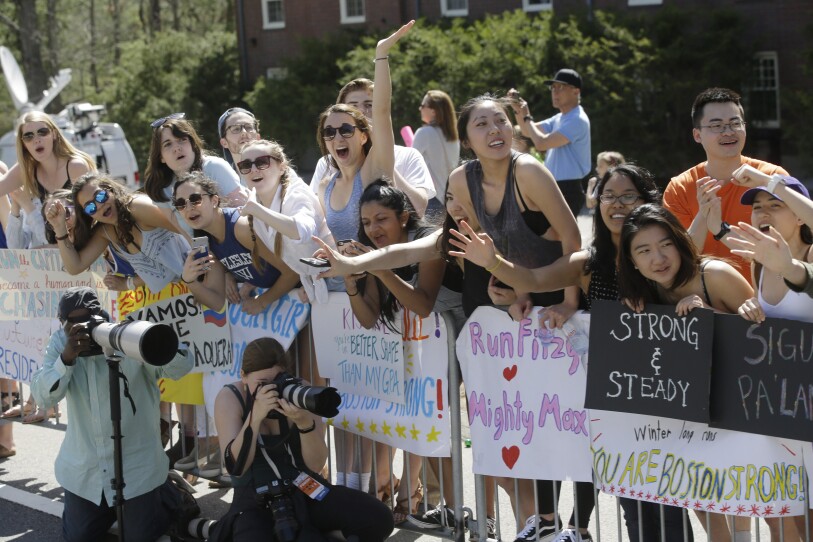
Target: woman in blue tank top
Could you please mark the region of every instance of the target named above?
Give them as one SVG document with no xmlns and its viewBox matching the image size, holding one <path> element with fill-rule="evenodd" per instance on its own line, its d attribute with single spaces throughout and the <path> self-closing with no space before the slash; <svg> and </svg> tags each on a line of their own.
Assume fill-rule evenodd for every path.
<svg viewBox="0 0 813 542">
<path fill-rule="evenodd" d="M 254 296 L 253 290 L 243 289 L 242 309 L 249 314 L 259 314 L 272 303 L 295 287 L 300 277 L 261 242 L 255 237 L 250 217 L 241 217 L 238 209 L 221 208 L 217 185 L 198 171 L 182 177 L 175 185 L 173 203 L 186 224 L 193 228 L 195 235 L 205 235 L 209 240 L 209 248 L 216 258 L 214 265 L 230 274 L 239 282 L 247 283 L 267 290 L 259 296 Z M 190 273 L 183 280 L 194 280 L 194 273 Z"/>
<path fill-rule="evenodd" d="M 376 129 L 371 131 L 369 122 L 357 108 L 343 104 L 337 104 L 329 107 L 320 115 L 317 133 L 317 140 L 323 155 L 329 155 L 329 162 L 339 171 L 331 178 L 322 180 L 318 189 L 318 195 L 324 209 L 327 224 L 336 241 L 356 238 L 359 200 L 364 188 L 377 179 L 383 177 L 392 178 L 394 163 L 394 140 L 391 115 L 391 84 L 388 60 L 389 51 L 409 30 L 415 21 L 411 21 L 389 37 L 378 43 L 375 56 L 375 85 L 373 89 L 372 121 Z"/>
</svg>

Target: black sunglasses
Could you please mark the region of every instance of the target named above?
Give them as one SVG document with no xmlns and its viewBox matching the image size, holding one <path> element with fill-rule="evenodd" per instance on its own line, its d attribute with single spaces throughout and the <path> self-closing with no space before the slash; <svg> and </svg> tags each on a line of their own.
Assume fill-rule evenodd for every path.
<svg viewBox="0 0 813 542">
<path fill-rule="evenodd" d="M 48 127 L 43 127 L 36 130 L 36 132 L 26 132 L 21 135 L 23 141 L 29 142 L 35 139 L 35 137 L 46 137 L 51 133 L 51 129 Z"/>
<path fill-rule="evenodd" d="M 334 139 L 337 133 L 345 139 L 349 139 L 353 136 L 357 126 L 347 123 L 343 123 L 339 128 L 335 128 L 331 126 L 324 127 L 322 131 L 322 136 L 325 141 L 330 141 Z"/>
<path fill-rule="evenodd" d="M 186 209 L 188 204 L 194 207 L 200 206 L 202 202 L 203 196 L 208 194 L 194 193 L 190 194 L 188 200 L 181 198 L 177 198 L 173 200 L 173 205 L 178 211 L 182 211 Z"/>
<path fill-rule="evenodd" d="M 273 157 L 270 155 L 263 155 L 258 157 L 253 161 L 249 159 L 243 160 L 237 163 L 237 167 L 240 173 L 245 175 L 250 173 L 253 166 L 256 166 L 257 170 L 264 170 L 269 168 Z"/>
<path fill-rule="evenodd" d="M 91 216 L 95 214 L 98 209 L 98 205 L 106 202 L 109 198 L 109 192 L 105 189 L 101 189 L 96 191 L 94 195 L 92 200 L 83 205 L 83 210 L 87 215 Z"/>
<path fill-rule="evenodd" d="M 157 129 L 169 120 L 181 119 L 185 118 L 185 112 L 180 112 L 178 113 L 173 113 L 167 116 L 152 121 L 150 125 L 153 129 Z"/>
</svg>

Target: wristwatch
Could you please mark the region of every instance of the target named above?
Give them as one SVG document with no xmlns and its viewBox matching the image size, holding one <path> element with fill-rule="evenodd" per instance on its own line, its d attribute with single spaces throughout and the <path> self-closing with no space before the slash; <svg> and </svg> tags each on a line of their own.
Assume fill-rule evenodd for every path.
<svg viewBox="0 0 813 542">
<path fill-rule="evenodd" d="M 727 235 L 730 231 L 730 226 L 727 222 L 723 221 L 721 223 L 720 231 L 716 234 L 713 236 L 716 241 L 721 241 L 725 235 Z"/>
</svg>

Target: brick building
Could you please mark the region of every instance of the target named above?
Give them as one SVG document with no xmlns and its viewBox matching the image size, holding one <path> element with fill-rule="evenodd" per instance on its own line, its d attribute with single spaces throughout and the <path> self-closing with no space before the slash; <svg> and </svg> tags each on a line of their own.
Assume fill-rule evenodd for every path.
<svg viewBox="0 0 813 542">
<path fill-rule="evenodd" d="M 757 147 L 752 154 L 782 162 L 792 172 L 796 161 L 781 150 L 782 124 L 782 91 L 789 89 L 810 89 L 813 85 L 813 74 L 804 74 L 802 55 L 812 47 L 805 28 L 813 22 L 813 1 L 809 0 L 258 0 L 235 0 L 242 73 L 246 83 L 251 84 L 260 76 L 273 76 L 279 72 L 283 60 L 298 55 L 300 37 L 319 38 L 344 27 L 381 30 L 390 29 L 411 19 L 422 17 L 432 20 L 448 17 L 480 18 L 489 13 L 520 9 L 530 12 L 550 10 L 565 14 L 593 10 L 626 11 L 645 14 L 669 6 L 680 8 L 718 7 L 736 10 L 747 21 L 745 38 L 760 45 L 755 60 L 755 85 L 749 90 L 749 144 Z"/>
</svg>

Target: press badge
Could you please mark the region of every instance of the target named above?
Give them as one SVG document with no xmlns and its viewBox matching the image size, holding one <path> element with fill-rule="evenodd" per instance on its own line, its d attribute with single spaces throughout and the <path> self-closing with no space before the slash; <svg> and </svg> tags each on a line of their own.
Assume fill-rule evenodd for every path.
<svg viewBox="0 0 813 542">
<path fill-rule="evenodd" d="M 319 501 L 323 500 L 329 491 L 329 488 L 326 487 L 321 483 L 303 471 L 301 474 L 294 479 L 293 483 L 304 493 L 313 499 Z"/>
</svg>

